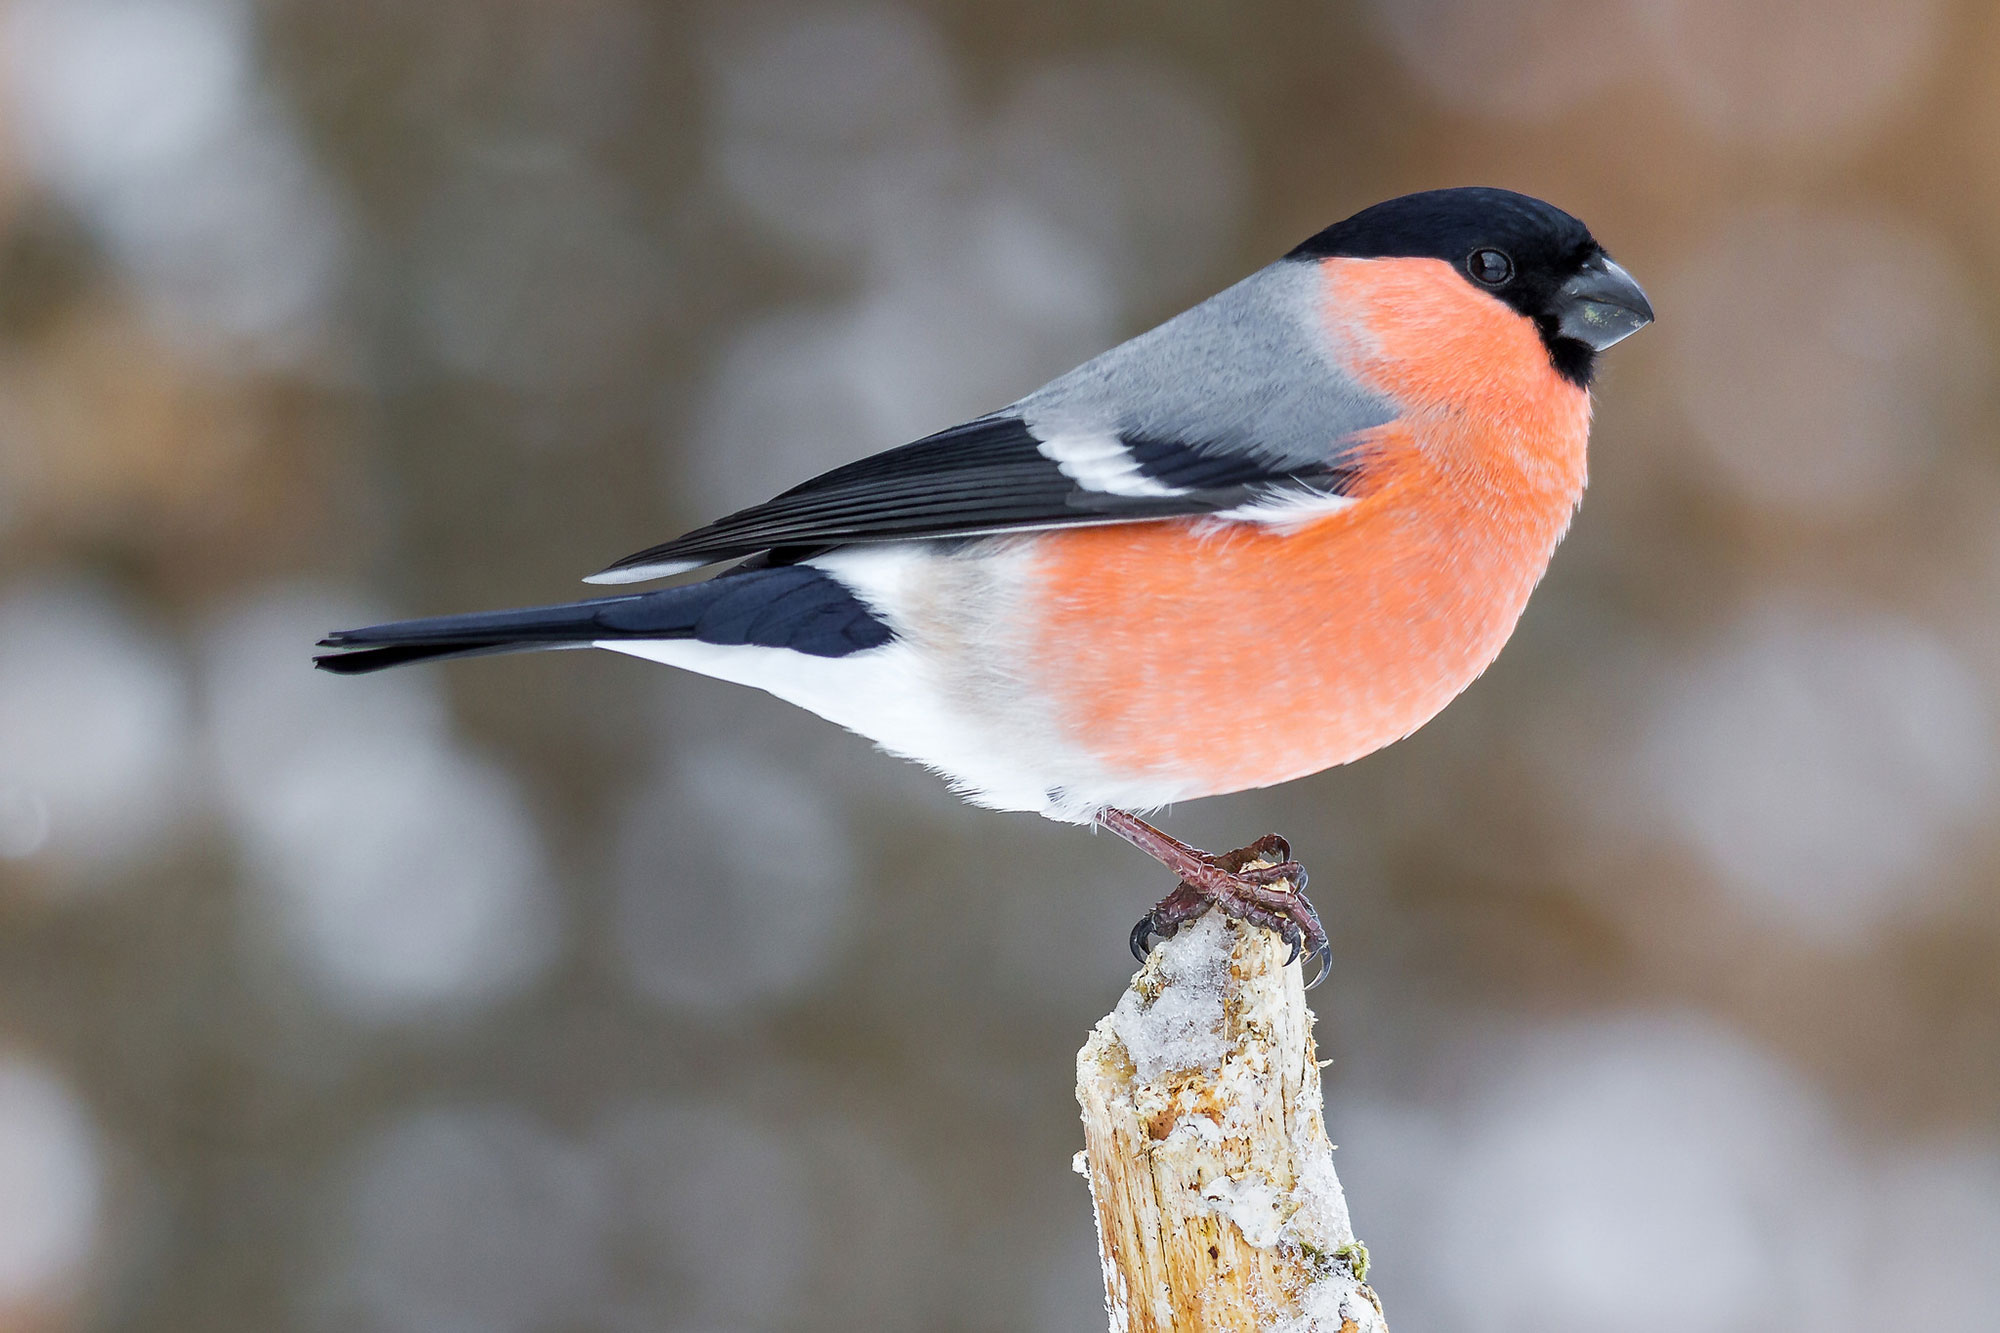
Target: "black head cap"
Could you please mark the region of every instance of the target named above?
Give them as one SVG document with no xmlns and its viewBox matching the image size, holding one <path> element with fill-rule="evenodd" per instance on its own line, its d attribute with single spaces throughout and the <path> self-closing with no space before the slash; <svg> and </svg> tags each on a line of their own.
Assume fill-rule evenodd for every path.
<svg viewBox="0 0 2000 1333">
<path fill-rule="evenodd" d="M 1546 202 L 1502 188 L 1465 187 L 1416 193 L 1379 203 L 1325 229 L 1290 252 L 1288 259 L 1422 257 L 1447 261 L 1475 286 L 1508 304 L 1535 323 L 1558 371 L 1579 384 L 1589 384 L 1596 352 L 1618 339 L 1574 335 L 1580 327 L 1573 310 L 1581 274 L 1598 289 L 1609 259 L 1580 220 Z M 1629 333 L 1653 317 L 1642 292 L 1618 269 L 1633 297 L 1620 306 L 1639 321 L 1623 331 Z"/>
</svg>

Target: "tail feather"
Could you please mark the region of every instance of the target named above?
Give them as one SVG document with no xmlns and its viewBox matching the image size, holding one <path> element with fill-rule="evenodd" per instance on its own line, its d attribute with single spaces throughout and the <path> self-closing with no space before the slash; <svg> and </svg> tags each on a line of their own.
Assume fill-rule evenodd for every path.
<svg viewBox="0 0 2000 1333">
<path fill-rule="evenodd" d="M 435 617 L 332 633 L 318 645 L 336 651 L 314 657 L 316 667 L 338 674 L 360 674 L 417 661 L 528 650 L 585 646 L 600 641 L 628 639 L 694 639 L 711 643 L 787 648 L 814 656 L 835 657 L 881 645 L 893 638 L 890 628 L 835 578 L 807 565 L 729 573 L 704 582 L 650 592 L 527 609 Z"/>
<path fill-rule="evenodd" d="M 359 675 L 410 663 L 548 649 L 586 647 L 587 643 L 534 643 L 496 640 L 455 645 L 400 644 L 370 648 L 357 648 L 335 653 L 318 655 L 312 660 L 318 669 L 339 675 Z"/>
</svg>

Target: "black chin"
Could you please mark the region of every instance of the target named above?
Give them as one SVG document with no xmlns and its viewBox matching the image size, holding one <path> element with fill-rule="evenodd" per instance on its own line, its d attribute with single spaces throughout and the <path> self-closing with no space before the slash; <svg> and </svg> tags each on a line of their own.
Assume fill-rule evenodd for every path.
<svg viewBox="0 0 2000 1333">
<path fill-rule="evenodd" d="M 1552 317 L 1545 316 L 1535 321 L 1543 343 L 1554 367 L 1562 377 L 1579 387 L 1589 389 L 1593 379 L 1597 353 L 1588 343 L 1561 335 L 1557 328 L 1557 321 Z"/>
</svg>

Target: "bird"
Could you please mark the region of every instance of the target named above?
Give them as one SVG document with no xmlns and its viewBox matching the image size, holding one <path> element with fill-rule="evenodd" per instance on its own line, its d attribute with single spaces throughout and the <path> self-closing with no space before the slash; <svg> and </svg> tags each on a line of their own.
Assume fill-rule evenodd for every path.
<svg viewBox="0 0 2000 1333">
<path fill-rule="evenodd" d="M 1477 678 L 1504 647 L 1582 499 L 1597 356 L 1654 320 L 1648 296 L 1576 217 L 1540 199 L 1496 187 L 1453 187 L 1391 198 L 1327 227 L 1234 285 L 997 410 L 816 476 L 777 496 L 615 562 L 585 581 L 623 586 L 723 566 L 705 579 L 551 606 L 420 619 L 330 633 L 315 665 L 340 675 L 473 654 L 595 646 L 765 690 L 936 771 L 974 805 L 1106 828 L 1162 863 L 1178 884 L 1131 932 L 1135 956 L 1210 909 L 1275 931 L 1327 973 L 1330 947 L 1288 843 L 1275 833 L 1221 856 L 1200 851 L 1141 817 L 1175 802 L 1273 785 L 1356 760 L 1416 731 Z"/>
</svg>

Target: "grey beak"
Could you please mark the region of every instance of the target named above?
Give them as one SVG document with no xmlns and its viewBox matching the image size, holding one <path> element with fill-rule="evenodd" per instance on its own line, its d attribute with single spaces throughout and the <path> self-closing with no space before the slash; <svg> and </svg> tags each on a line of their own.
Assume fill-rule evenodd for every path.
<svg viewBox="0 0 2000 1333">
<path fill-rule="evenodd" d="M 1629 273 L 1601 253 L 1584 265 L 1581 271 L 1561 286 L 1555 305 L 1560 335 L 1586 343 L 1596 351 L 1603 351 L 1651 323 L 1655 316 L 1647 296 Z"/>
</svg>

